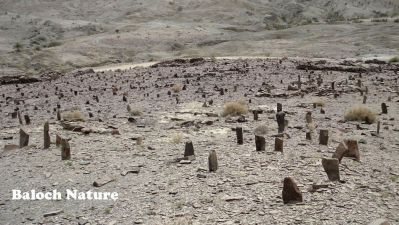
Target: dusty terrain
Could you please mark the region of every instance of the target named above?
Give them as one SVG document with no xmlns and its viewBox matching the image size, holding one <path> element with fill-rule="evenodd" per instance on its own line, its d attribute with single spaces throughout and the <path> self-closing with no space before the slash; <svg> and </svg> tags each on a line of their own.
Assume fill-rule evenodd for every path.
<svg viewBox="0 0 399 225">
<path fill-rule="evenodd" d="M 0 75 L 19 74 L 39 74 L 50 71 L 66 72 L 78 68 L 118 63 L 133 63 L 163 60 L 182 57 L 239 56 L 312 57 L 341 58 L 390 57 L 399 55 L 398 24 L 399 2 L 395 0 L 366 1 L 362 0 L 271 0 L 267 1 L 249 0 L 204 0 L 200 1 L 192 0 L 159 1 L 155 0 L 120 0 L 116 1 L 102 0 L 63 0 L 47 1 L 41 0 L 27 1 L 1 0 L 0 5 Z"/>
<path fill-rule="evenodd" d="M 105 72 L 82 71 L 51 78 L 42 77 L 42 81 L 25 84 L 0 85 L 0 146 L 19 144 L 19 128 L 24 129 L 30 136 L 29 145 L 21 149 L 5 150 L 0 155 L 0 168 L 2 180 L 0 184 L 0 224 L 366 224 L 378 218 L 385 218 L 393 224 L 399 223 L 399 146 L 398 65 L 337 60 L 329 61 L 286 58 L 282 59 L 212 60 L 183 60 L 157 64 L 149 68 L 137 68 L 125 71 Z M 16 188 L 26 191 L 33 189 L 45 191 L 70 189 L 104 191 L 118 191 L 118 201 L 11 201 L 11 190 Z M 330 157 L 340 142 L 348 137 L 359 141 L 360 162 L 345 157 L 340 165 L 341 182 L 329 182 L 321 164 L 321 157 Z M 344 113 L 354 105 L 365 105 L 377 114 L 381 125 L 380 135 L 376 135 L 377 124 L 344 121 Z M 251 112 L 245 115 L 246 120 L 238 122 L 236 117 L 220 117 L 224 103 L 241 99 L 247 102 L 250 111 L 259 110 L 259 121 L 254 121 Z M 49 120 L 51 140 L 55 143 L 55 133 L 70 139 L 72 160 L 61 160 L 60 148 L 53 143 L 49 149 L 43 149 L 43 123 Z M 85 132 L 65 130 L 56 117 L 57 103 L 62 112 L 78 107 L 87 121 L 71 123 L 84 127 Z M 283 205 L 281 194 L 284 178 L 289 176 L 296 181 L 303 196 L 303 203 Z M 277 134 L 276 103 L 282 103 L 288 122 L 284 137 L 284 153 L 274 151 L 274 135 Z M 254 129 L 263 123 L 268 129 L 265 152 L 255 152 Z M 196 158 L 187 165 L 175 161 L 183 156 L 185 143 L 188 139 L 193 142 Z M 312 142 L 305 139 L 305 113 L 311 110 L 316 127 Z M 211 150 L 216 150 L 220 168 L 214 173 L 208 172 L 208 155 Z M 29 115 L 32 123 L 20 125 L 11 115 L 17 107 L 23 115 Z M 329 129 L 330 140 L 327 146 L 318 144 L 319 129 Z M 235 127 L 242 127 L 244 131 L 244 145 L 236 145 Z M 116 180 L 101 187 L 93 187 L 93 181 L 110 176 Z M 187 89 L 167 95 L 173 84 L 185 85 Z M 138 174 L 121 175 L 132 167 L 141 168 Z M 367 102 L 363 104 L 360 91 L 368 87 Z M 381 114 L 381 105 L 384 101 L 388 106 L 388 114 Z M 328 185 L 313 192 L 309 189 L 314 184 Z M 126 111 L 129 103 L 133 111 L 142 112 L 132 116 Z M 45 213 L 64 210 L 56 216 L 44 217 Z M 313 102 L 324 102 L 322 115 L 321 107 L 313 108 Z M 296 90 L 298 76 L 301 76 L 301 91 Z M 324 82 L 318 87 L 314 79 L 320 76 Z M 136 145 L 136 137 L 144 137 L 143 143 Z M 120 135 L 112 135 L 113 129 L 118 129 Z M 331 81 L 335 81 L 335 90 L 331 89 Z M 357 86 L 359 79 L 363 83 L 361 88 Z"/>
</svg>

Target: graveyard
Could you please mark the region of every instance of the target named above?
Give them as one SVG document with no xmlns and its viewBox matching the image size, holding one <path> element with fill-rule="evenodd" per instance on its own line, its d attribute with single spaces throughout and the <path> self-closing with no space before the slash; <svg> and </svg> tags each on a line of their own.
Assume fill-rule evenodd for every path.
<svg viewBox="0 0 399 225">
<path fill-rule="evenodd" d="M 21 76 L 0 76 L 0 166 L 2 181 L 0 185 L 0 224 L 206 224 L 399 224 L 399 74 L 399 64 L 376 60 L 343 60 L 281 57 L 242 59 L 183 58 L 159 62 L 147 67 L 98 71 L 88 68 L 65 73 L 49 72 L 37 77 Z M 62 194 L 61 198 L 49 200 L 12 200 L 12 192 L 16 189 L 25 192 L 52 192 L 56 190 Z M 85 195 L 96 193 L 117 193 L 117 198 L 105 200 L 66 199 L 66 190 L 74 190 Z"/>
</svg>

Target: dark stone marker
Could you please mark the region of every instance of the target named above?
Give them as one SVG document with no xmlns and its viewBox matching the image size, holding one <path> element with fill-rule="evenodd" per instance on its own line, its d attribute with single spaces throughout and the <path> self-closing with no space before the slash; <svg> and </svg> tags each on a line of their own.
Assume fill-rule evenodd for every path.
<svg viewBox="0 0 399 225">
<path fill-rule="evenodd" d="M 49 128 L 49 124 L 47 121 L 44 125 L 44 149 L 48 149 L 50 146 L 50 141 Z"/>
<path fill-rule="evenodd" d="M 194 151 L 193 144 L 191 141 L 189 141 L 185 143 L 185 148 L 184 157 L 190 156 L 194 155 Z"/>
<path fill-rule="evenodd" d="M 22 148 L 26 146 L 28 146 L 29 142 L 29 136 L 24 130 L 20 129 L 20 141 L 19 145 L 21 149 Z"/>
<path fill-rule="evenodd" d="M 325 114 L 325 110 L 322 108 L 321 107 L 320 112 L 321 114 Z"/>
<path fill-rule="evenodd" d="M 377 134 L 381 133 L 380 132 L 380 121 L 378 121 L 377 126 Z"/>
<path fill-rule="evenodd" d="M 61 159 L 64 160 L 70 160 L 71 158 L 70 150 L 70 146 L 68 140 L 66 139 L 61 139 Z"/>
<path fill-rule="evenodd" d="M 17 117 L 17 112 L 15 111 L 16 112 L 12 112 L 11 115 L 12 119 L 16 119 Z"/>
<path fill-rule="evenodd" d="M 265 151 L 265 138 L 263 136 L 259 136 L 255 135 L 255 139 L 256 151 Z"/>
<path fill-rule="evenodd" d="M 329 131 L 327 130 L 320 130 L 319 140 L 319 144 L 322 145 L 328 145 L 329 135 Z"/>
<path fill-rule="evenodd" d="M 284 177 L 284 183 L 283 187 L 282 196 L 284 204 L 291 203 L 296 203 L 301 202 L 303 201 L 302 194 L 299 189 L 297 185 L 294 180 L 290 177 L 286 177 L 285 179 Z"/>
<path fill-rule="evenodd" d="M 254 120 L 257 121 L 258 119 L 258 111 L 256 110 L 253 111 Z"/>
<path fill-rule="evenodd" d="M 62 138 L 57 134 L 56 135 L 56 145 L 57 147 L 61 145 Z"/>
<path fill-rule="evenodd" d="M 331 85 L 331 89 L 334 90 L 335 90 L 335 82 L 332 82 Z"/>
<path fill-rule="evenodd" d="M 339 160 L 336 158 L 322 158 L 322 164 L 325 171 L 330 181 L 338 181 L 340 180 L 339 169 Z"/>
<path fill-rule="evenodd" d="M 26 125 L 30 125 L 31 122 L 30 119 L 29 115 L 24 115 L 24 117 Z"/>
<path fill-rule="evenodd" d="M 218 170 L 218 165 L 216 151 L 214 150 L 212 150 L 209 155 L 208 160 L 209 173 L 210 172 L 216 172 L 217 168 Z"/>
<path fill-rule="evenodd" d="M 277 121 L 278 125 L 278 133 L 282 133 L 284 132 L 285 124 L 285 113 L 281 111 L 277 113 L 276 116 Z"/>
<path fill-rule="evenodd" d="M 61 119 L 61 114 L 59 110 L 57 112 L 57 120 L 60 121 Z"/>
<path fill-rule="evenodd" d="M 312 140 L 312 134 L 309 130 L 307 133 L 306 131 L 306 140 Z"/>
<path fill-rule="evenodd" d="M 386 103 L 382 103 L 381 106 L 382 110 L 382 114 L 387 114 L 388 112 L 387 106 Z"/>
<path fill-rule="evenodd" d="M 282 110 L 282 104 L 281 103 L 277 103 L 277 112 L 281 112 Z"/>
<path fill-rule="evenodd" d="M 340 163 L 342 159 L 347 152 L 348 150 L 347 146 L 345 142 L 341 142 L 336 149 L 337 150 L 333 153 L 332 158 L 337 158 Z"/>
<path fill-rule="evenodd" d="M 365 94 L 363 97 L 363 104 L 366 104 L 367 98 L 367 96 Z"/>
<path fill-rule="evenodd" d="M 21 111 L 17 111 L 17 115 L 19 122 L 20 126 L 21 125 L 23 124 L 22 119 L 20 112 Z"/>
<path fill-rule="evenodd" d="M 358 147 L 358 142 L 359 141 L 350 139 L 345 141 L 348 148 L 348 150 L 346 154 L 345 153 L 345 157 L 353 157 L 356 161 L 360 161 L 360 153 Z"/>
<path fill-rule="evenodd" d="M 126 96 L 123 96 L 123 101 L 126 102 L 127 102 L 127 100 Z"/>
<path fill-rule="evenodd" d="M 243 143 L 243 131 L 242 127 L 238 127 L 236 128 L 237 144 L 242 145 Z"/>
<path fill-rule="evenodd" d="M 276 137 L 275 140 L 275 151 L 283 152 L 283 139 L 278 137 Z"/>
</svg>

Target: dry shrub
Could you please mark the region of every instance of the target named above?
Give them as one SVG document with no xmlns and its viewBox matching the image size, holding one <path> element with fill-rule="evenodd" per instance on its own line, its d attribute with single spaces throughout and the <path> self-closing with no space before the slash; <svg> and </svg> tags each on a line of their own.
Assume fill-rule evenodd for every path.
<svg viewBox="0 0 399 225">
<path fill-rule="evenodd" d="M 227 102 L 224 106 L 224 108 L 222 114 L 223 117 L 230 115 L 233 116 L 237 116 L 245 114 L 248 112 L 248 108 L 245 101 L 239 100 L 241 101 Z"/>
<path fill-rule="evenodd" d="M 178 133 L 174 134 L 171 138 L 171 143 L 178 144 L 182 142 L 183 136 L 181 133 Z"/>
<path fill-rule="evenodd" d="M 348 121 L 364 121 L 371 124 L 372 122 L 373 124 L 376 120 L 376 114 L 373 112 L 368 108 L 364 106 L 355 106 L 346 112 L 344 118 Z"/>
<path fill-rule="evenodd" d="M 86 121 L 86 119 L 82 112 L 79 110 L 71 110 L 73 111 L 68 111 L 63 113 L 62 118 L 67 121 Z"/>
<path fill-rule="evenodd" d="M 263 136 L 267 135 L 268 131 L 268 126 L 265 124 L 264 124 L 257 126 L 254 130 L 254 134 L 258 136 Z"/>
<path fill-rule="evenodd" d="M 325 102 L 323 99 L 318 99 L 312 103 L 319 107 L 324 107 L 326 103 Z"/>
<path fill-rule="evenodd" d="M 143 114 L 141 110 L 139 109 L 131 109 L 133 108 L 129 105 L 128 104 L 127 109 L 128 111 L 131 116 L 141 116 Z"/>
<path fill-rule="evenodd" d="M 171 88 L 171 90 L 175 93 L 179 93 L 182 89 L 182 85 L 178 84 L 174 84 Z"/>
</svg>

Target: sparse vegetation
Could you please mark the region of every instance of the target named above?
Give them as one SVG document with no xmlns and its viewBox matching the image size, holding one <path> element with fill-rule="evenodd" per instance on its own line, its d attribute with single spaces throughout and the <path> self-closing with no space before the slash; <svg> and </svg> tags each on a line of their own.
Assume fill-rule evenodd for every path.
<svg viewBox="0 0 399 225">
<path fill-rule="evenodd" d="M 263 136 L 267 135 L 268 131 L 268 126 L 265 124 L 264 124 L 257 126 L 254 130 L 254 134 L 258 136 Z"/>
<path fill-rule="evenodd" d="M 324 100 L 322 99 L 318 99 L 314 101 L 313 104 L 314 104 L 318 107 L 324 107 L 326 104 Z"/>
<path fill-rule="evenodd" d="M 176 144 L 178 144 L 182 142 L 183 136 L 181 133 L 178 133 L 174 134 L 171 138 L 171 143 Z"/>
<path fill-rule="evenodd" d="M 63 119 L 67 121 L 82 121 L 82 122 L 86 121 L 86 119 L 82 112 L 79 110 L 71 110 L 73 111 L 68 111 L 63 113 L 62 116 Z"/>
<path fill-rule="evenodd" d="M 399 56 L 397 56 L 392 58 L 388 61 L 391 63 L 398 63 L 399 61 Z"/>
<path fill-rule="evenodd" d="M 13 47 L 16 52 L 21 52 L 22 48 L 23 47 L 21 43 L 17 42 L 18 43 L 15 43 Z"/>
<path fill-rule="evenodd" d="M 142 111 L 143 110 L 137 109 L 131 109 L 133 108 L 129 105 L 128 104 L 127 109 L 128 113 L 132 116 L 141 116 L 143 114 Z"/>
<path fill-rule="evenodd" d="M 179 84 L 174 84 L 171 89 L 174 93 L 178 93 L 182 90 L 182 86 Z"/>
<path fill-rule="evenodd" d="M 376 120 L 376 114 L 368 108 L 364 106 L 355 106 L 346 112 L 344 118 L 345 116 L 345 120 L 350 121 L 363 121 L 370 124 L 375 122 Z"/>
<path fill-rule="evenodd" d="M 227 102 L 224 106 L 224 108 L 222 114 L 223 117 L 230 115 L 231 116 L 237 116 L 245 114 L 248 112 L 248 108 L 245 101 L 235 101 L 233 102 Z"/>
<path fill-rule="evenodd" d="M 51 42 L 46 46 L 50 48 L 53 47 L 59 46 L 63 43 L 57 41 L 53 41 Z"/>
</svg>

